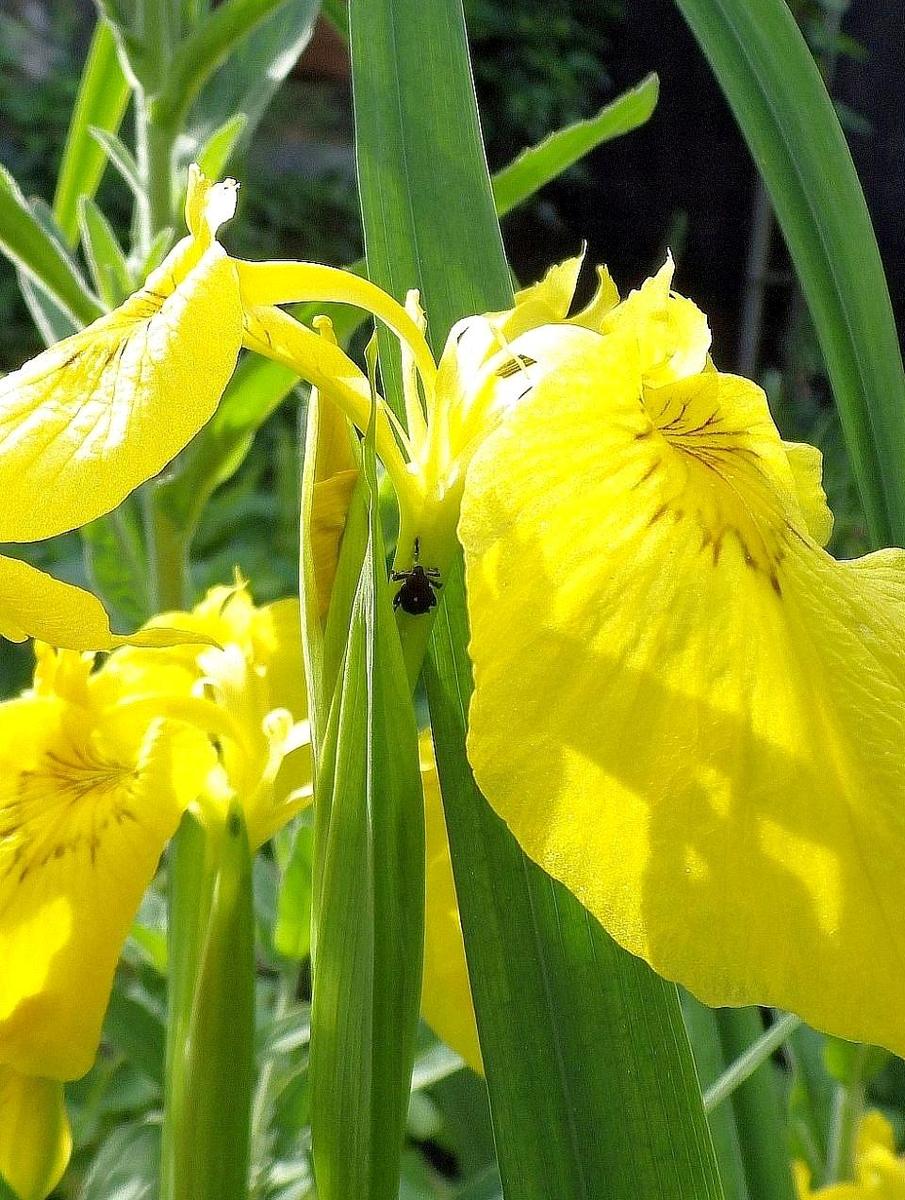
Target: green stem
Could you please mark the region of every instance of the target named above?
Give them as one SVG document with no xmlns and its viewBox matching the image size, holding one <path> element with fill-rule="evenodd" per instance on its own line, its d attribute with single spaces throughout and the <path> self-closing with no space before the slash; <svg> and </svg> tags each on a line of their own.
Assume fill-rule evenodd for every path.
<svg viewBox="0 0 905 1200">
<path fill-rule="evenodd" d="M 147 496 L 146 524 L 151 568 L 151 591 L 154 611 L 184 610 L 191 600 L 189 557 L 191 533 L 183 527 L 176 525 L 162 504 L 153 486 Z"/>
<path fill-rule="evenodd" d="M 709 1088 L 724 1072 L 727 1064 L 713 1011 L 686 992 L 681 992 L 680 997 L 684 1021 L 690 1040 L 701 1091 Z M 725 1200 L 750 1200 L 740 1146 L 740 1137 L 732 1105 L 728 1104 L 706 1114 L 713 1141 Z"/>
<path fill-rule="evenodd" d="M 172 194 L 173 151 L 176 137 L 174 127 L 161 123 L 157 115 L 157 106 L 150 96 L 137 92 L 135 100 L 136 140 L 136 158 L 143 192 L 137 203 L 137 222 L 140 248 L 143 255 L 147 256 L 154 240 L 160 231 L 173 225 Z"/>
<path fill-rule="evenodd" d="M 252 1103 L 250 1128 L 251 1150 L 251 1162 L 253 1166 L 264 1162 L 268 1146 L 268 1131 L 267 1116 L 270 1108 L 271 1092 L 276 1066 L 276 1055 L 271 1055 L 261 1068 Z M 296 996 L 299 980 L 299 964 L 293 963 L 288 966 L 279 979 L 273 1013 L 273 1023 L 278 1022 L 289 1010 Z M 253 1198 L 263 1193 L 263 1184 L 258 1178 L 252 1178 L 251 1194 Z"/>
<path fill-rule="evenodd" d="M 166 84 L 157 102 L 157 118 L 162 125 L 171 129 L 179 129 L 194 100 L 204 83 L 238 43 L 286 0 L 225 0 L 220 5 L 210 11 L 199 26 L 180 45 L 168 67 Z"/>
<path fill-rule="evenodd" d="M 838 1085 L 834 1099 L 833 1116 L 827 1163 L 825 1184 L 849 1181 L 855 1179 L 855 1158 L 858 1128 L 865 1107 L 865 1089 L 863 1077 L 863 1069 L 868 1051 L 867 1047 L 862 1046 L 857 1053 L 851 1077 L 847 1083 Z"/>
<path fill-rule="evenodd" d="M 704 1093 L 703 1098 L 705 1111 L 710 1113 L 727 1098 L 757 1070 L 788 1038 L 803 1021 L 793 1014 L 785 1014 L 722 1073 Z"/>
</svg>

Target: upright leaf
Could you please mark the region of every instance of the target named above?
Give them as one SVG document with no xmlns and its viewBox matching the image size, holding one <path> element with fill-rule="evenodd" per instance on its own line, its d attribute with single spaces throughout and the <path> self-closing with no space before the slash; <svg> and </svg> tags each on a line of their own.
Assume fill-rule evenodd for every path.
<svg viewBox="0 0 905 1200">
<path fill-rule="evenodd" d="M 166 1090 L 161 1161 L 160 1200 L 246 1200 L 249 1168 L 249 1139 L 254 1041 L 254 929 L 251 860 L 242 809 L 234 801 L 221 827 L 203 824 L 187 812 L 171 847 L 169 869 L 169 998 L 165 1072 Z"/>
<path fill-rule="evenodd" d="M 93 197 L 100 183 L 106 163 L 104 151 L 91 134 L 92 127 L 115 134 L 119 127 L 130 96 L 130 88 L 119 61 L 114 35 L 107 21 L 100 17 L 95 29 L 71 118 L 53 202 L 54 215 L 69 244 L 74 248 L 79 238 L 78 209 L 79 197 Z"/>
<path fill-rule="evenodd" d="M 116 308 L 133 290 L 133 284 L 125 256 L 113 230 L 103 213 L 92 198 L 85 196 L 79 201 L 79 221 L 85 253 L 97 291 L 108 309 Z"/>
<path fill-rule="evenodd" d="M 840 124 L 815 62 L 785 0 L 675 0 L 711 63 L 766 183 L 809 304 L 829 372 L 872 537 L 876 543 L 905 543 L 905 375 L 885 277 L 866 204 Z"/>
<path fill-rule="evenodd" d="M 447 578 L 430 656 L 427 684 L 446 818 L 506 1200 L 586 1200 L 599 1196 L 705 1200 L 721 1193 L 675 990 L 616 947 L 573 898 L 525 858 L 477 790 L 465 756 L 464 740 L 471 675 L 465 647 L 468 633 L 460 569 Z M 433 346 L 440 347 L 452 322 L 467 313 L 505 307 L 512 298 L 480 137 L 459 0 L 352 0 L 351 25 L 358 158 L 369 275 L 398 296 L 417 285 L 425 298 Z"/>
</svg>

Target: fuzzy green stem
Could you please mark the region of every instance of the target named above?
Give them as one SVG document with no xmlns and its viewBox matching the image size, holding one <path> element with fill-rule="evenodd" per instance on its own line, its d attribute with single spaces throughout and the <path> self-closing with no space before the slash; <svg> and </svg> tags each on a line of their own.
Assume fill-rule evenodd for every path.
<svg viewBox="0 0 905 1200">
<path fill-rule="evenodd" d="M 753 1043 L 731 1065 L 706 1091 L 703 1096 L 705 1112 L 711 1112 L 749 1078 L 763 1063 L 767 1061 L 776 1049 L 784 1043 L 801 1023 L 801 1019 L 793 1014 L 784 1014 L 775 1024 Z"/>
<path fill-rule="evenodd" d="M 159 499 L 153 485 L 147 496 L 146 521 L 151 572 L 151 590 L 154 611 L 184 610 L 191 601 L 189 554 L 191 537 L 190 532 L 174 523 Z"/>
</svg>

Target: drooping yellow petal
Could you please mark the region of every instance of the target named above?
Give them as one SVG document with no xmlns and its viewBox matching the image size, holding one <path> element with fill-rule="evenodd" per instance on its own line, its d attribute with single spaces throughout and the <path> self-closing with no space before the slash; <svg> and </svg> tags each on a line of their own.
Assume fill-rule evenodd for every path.
<svg viewBox="0 0 905 1200">
<path fill-rule="evenodd" d="M 0 1175 L 13 1189 L 19 1200 L 46 1200 L 63 1176 L 71 1154 L 72 1138 L 65 1107 L 62 1084 L 58 1081 L 24 1075 L 0 1063 Z"/>
<path fill-rule="evenodd" d="M 48 690 L 0 705 L 0 963 L 0 1059 L 22 1073 L 58 1079 L 77 1078 L 91 1068 L 117 961 L 142 895 L 153 875 L 165 843 L 174 832 L 183 810 L 199 791 L 215 759 L 208 742 L 193 730 L 149 720 L 125 708 L 99 709 L 88 700 L 84 706 Z"/>
<path fill-rule="evenodd" d="M 283 261 L 255 262 L 235 261 L 244 307 L 250 309 L 306 301 L 338 302 L 354 305 L 372 313 L 409 345 L 426 386 L 432 385 L 436 372 L 436 366 L 423 333 L 417 322 L 396 300 L 370 281 L 344 270 L 315 263 Z"/>
<path fill-rule="evenodd" d="M 228 218 L 234 204 L 234 185 L 204 186 L 197 204 L 207 216 L 193 215 L 198 233 L 181 241 L 140 290 L 118 308 L 79 333 L 55 345 L 0 382 L 0 490 L 3 496 L 0 538 L 9 541 L 36 541 L 74 528 L 114 508 L 136 486 L 156 474 L 191 439 L 212 414 L 235 365 L 242 338 L 242 311 L 234 265 L 212 238 L 216 224 Z"/>
<path fill-rule="evenodd" d="M 457 1052 L 476 1071 L 482 1074 L 482 1062 L 478 1038 L 441 796 L 430 731 L 426 730 L 419 739 L 421 774 L 425 806 L 426 894 L 423 984 L 421 1006 L 422 1016 L 439 1037 Z"/>
<path fill-rule="evenodd" d="M 837 564 L 811 540 L 796 494 L 794 477 L 759 388 L 712 371 L 642 395 L 639 365 L 618 341 L 579 330 L 545 330 L 522 342 L 547 373 L 476 457 L 467 478 L 460 531 L 465 550 L 476 689 L 471 710 L 469 752 L 480 787 L 531 857 L 570 888 L 620 943 L 712 1005 L 772 1003 L 842 1036 L 905 1051 L 905 1022 L 898 979 L 905 962 L 905 771 L 901 760 L 905 720 L 905 553 L 891 552 Z"/>
<path fill-rule="evenodd" d="M 109 650 L 127 643 L 144 646 L 166 646 L 183 642 L 209 642 L 206 636 L 164 627 L 144 630 L 131 635 L 116 635 L 111 632 L 107 615 L 96 596 L 82 589 L 54 578 L 19 560 L 0 555 L 0 636 L 18 642 L 34 637 L 57 647 L 78 650 Z"/>
</svg>

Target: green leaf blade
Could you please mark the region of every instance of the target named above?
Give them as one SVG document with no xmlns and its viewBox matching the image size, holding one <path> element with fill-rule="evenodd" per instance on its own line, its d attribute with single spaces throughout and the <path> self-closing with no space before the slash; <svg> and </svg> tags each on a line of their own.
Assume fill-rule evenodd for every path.
<svg viewBox="0 0 905 1200">
<path fill-rule="evenodd" d="M 73 111 L 54 197 L 53 208 L 56 220 L 71 247 L 75 248 L 79 237 L 78 203 L 81 196 L 94 196 L 100 183 L 106 163 L 106 155 L 91 134 L 92 126 L 115 134 L 119 129 L 131 92 L 118 58 L 114 34 L 106 20 L 100 18 L 95 29 Z"/>
<path fill-rule="evenodd" d="M 79 221 L 85 253 L 97 291 L 109 309 L 117 307 L 133 290 L 133 284 L 125 256 L 108 221 L 94 200 L 88 196 L 82 196 L 79 202 Z"/>
<path fill-rule="evenodd" d="M 876 544 L 905 543 L 905 472 L 902 468 L 902 447 L 905 443 L 905 376 L 885 277 L 866 204 L 845 139 L 819 71 L 784 0 L 763 0 L 755 6 L 744 0 L 675 0 L 710 61 L 766 183 L 812 313 L 828 369 L 871 534 Z"/>
<path fill-rule="evenodd" d="M 497 214 L 503 216 L 530 197 L 598 146 L 632 131 L 646 122 L 655 109 L 659 93 L 659 82 L 656 74 L 651 74 L 601 109 L 594 117 L 577 122 L 552 133 L 540 143 L 523 151 L 515 160 L 493 176 L 493 193 Z"/>
<path fill-rule="evenodd" d="M 22 194 L 16 182 L 5 168 L 0 167 L 0 250 L 29 278 L 42 288 L 79 324 L 88 324 L 102 313 L 101 307 L 88 291 L 68 255 L 46 230 Z"/>
<path fill-rule="evenodd" d="M 187 812 L 169 851 L 169 966 L 165 1082 L 166 1089 L 161 1160 L 160 1200 L 246 1200 L 248 1187 L 251 1101 L 254 1070 L 255 1014 L 255 974 L 252 863 L 242 809 L 234 800 L 220 827 L 215 820 L 206 825 Z"/>
</svg>

